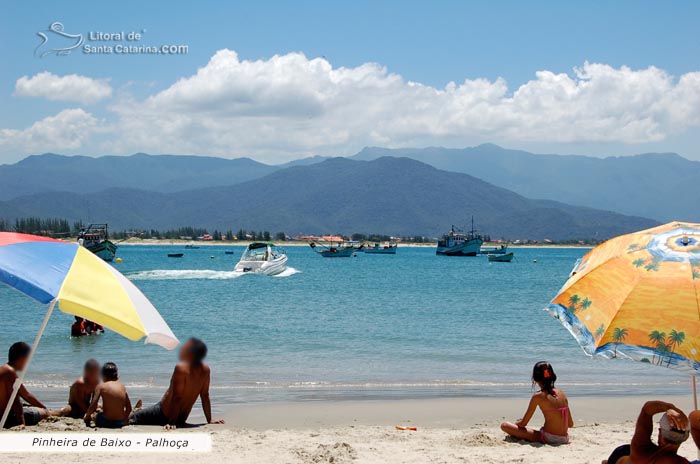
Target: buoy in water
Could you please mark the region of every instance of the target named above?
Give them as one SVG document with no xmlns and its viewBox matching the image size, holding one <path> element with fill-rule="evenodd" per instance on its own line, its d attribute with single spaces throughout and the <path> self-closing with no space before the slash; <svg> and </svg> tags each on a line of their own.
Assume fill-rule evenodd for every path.
<svg viewBox="0 0 700 464">
<path fill-rule="evenodd" d="M 115 263 L 122 263 L 122 258 L 117 257 L 115 261 L 117 262 Z"/>
<path fill-rule="evenodd" d="M 536 258 L 534 260 L 533 258 L 533 263 L 537 263 L 538 262 Z"/>
<path fill-rule="evenodd" d="M 210 259 L 214 259 L 216 257 L 212 255 L 211 254 Z"/>
</svg>

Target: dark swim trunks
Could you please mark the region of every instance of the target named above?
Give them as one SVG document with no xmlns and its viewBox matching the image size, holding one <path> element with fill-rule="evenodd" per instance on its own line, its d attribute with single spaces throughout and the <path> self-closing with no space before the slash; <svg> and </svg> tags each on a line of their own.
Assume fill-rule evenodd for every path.
<svg viewBox="0 0 700 464">
<path fill-rule="evenodd" d="M 23 410 L 24 422 L 26 426 L 32 426 L 36 425 L 40 422 L 41 418 L 41 409 L 34 407 L 24 407 Z M 9 428 L 17 426 L 21 424 L 16 421 L 12 416 L 9 416 L 5 424 L 5 428 Z"/>
<path fill-rule="evenodd" d="M 628 443 L 627 445 L 622 445 L 615 449 L 608 459 L 608 464 L 616 464 L 620 458 L 630 456 L 631 452 L 631 447 Z"/>
<path fill-rule="evenodd" d="M 129 422 L 130 425 L 156 425 L 163 426 L 168 425 L 168 421 L 162 410 L 160 401 L 152 406 L 144 408 L 134 412 L 131 416 Z"/>
<path fill-rule="evenodd" d="M 106 428 L 115 429 L 122 428 L 125 424 L 124 419 L 114 420 L 104 417 L 103 413 L 98 413 L 95 419 L 95 425 L 99 428 Z"/>
</svg>

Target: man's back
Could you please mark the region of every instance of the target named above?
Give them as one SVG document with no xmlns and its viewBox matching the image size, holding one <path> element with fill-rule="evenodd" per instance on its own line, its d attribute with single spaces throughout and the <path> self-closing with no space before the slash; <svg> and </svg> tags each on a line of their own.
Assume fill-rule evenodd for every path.
<svg viewBox="0 0 700 464">
<path fill-rule="evenodd" d="M 168 417 L 176 417 L 176 423 L 184 423 L 187 419 L 198 397 L 199 397 L 208 381 L 210 374 L 210 368 L 204 363 L 197 364 L 179 363 L 176 367 L 171 380 L 171 384 L 169 388 L 166 392 L 161 402 L 164 414 Z"/>
<path fill-rule="evenodd" d="M 0 366 L 0 411 L 4 411 L 5 407 L 6 407 L 12 392 L 17 375 L 16 371 L 8 364 L 3 364 L 5 365 Z"/>
</svg>

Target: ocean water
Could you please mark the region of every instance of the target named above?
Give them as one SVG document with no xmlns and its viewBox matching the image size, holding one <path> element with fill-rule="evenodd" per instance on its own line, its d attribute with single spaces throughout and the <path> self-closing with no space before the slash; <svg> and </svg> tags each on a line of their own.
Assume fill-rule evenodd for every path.
<svg viewBox="0 0 700 464">
<path fill-rule="evenodd" d="M 193 335 L 207 341 L 213 376 L 212 394 L 217 407 L 238 402 L 437 397 L 441 396 L 525 396 L 531 394 L 530 373 L 535 361 L 551 360 L 562 385 L 571 395 L 624 395 L 687 394 L 690 390 L 688 377 L 668 369 L 621 360 L 593 359 L 585 356 L 568 332 L 542 310 L 566 279 L 577 258 L 586 252 L 581 249 L 517 249 L 514 263 L 488 263 L 485 257 L 467 258 L 437 257 L 433 249 L 400 248 L 396 256 L 364 255 L 347 259 L 325 259 L 305 247 L 287 247 L 291 269 L 281 277 L 238 275 L 231 270 L 243 251 L 243 247 L 205 247 L 121 246 L 118 254 L 124 261 L 114 265 L 134 281 L 154 303 L 181 341 Z M 57 311 L 53 315 L 28 375 L 27 384 L 39 390 L 52 401 L 59 404 L 87 357 L 118 363 L 123 381 L 145 399 L 156 399 L 166 387 L 177 355 L 156 346 L 131 342 L 114 333 L 78 339 L 68 337 L 72 317 Z M 46 308 L 4 286 L 0 290 L 0 350 L 17 340 L 32 342 Z M 167 258 L 167 252 L 185 252 L 183 259 Z"/>
</svg>

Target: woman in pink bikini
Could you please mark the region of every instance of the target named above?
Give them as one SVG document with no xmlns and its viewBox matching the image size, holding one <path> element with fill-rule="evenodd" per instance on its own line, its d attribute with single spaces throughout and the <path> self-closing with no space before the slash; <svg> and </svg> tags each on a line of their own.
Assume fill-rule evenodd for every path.
<svg viewBox="0 0 700 464">
<path fill-rule="evenodd" d="M 569 444 L 568 428 L 573 427 L 573 421 L 568 404 L 568 400 L 564 392 L 554 386 L 557 378 L 550 363 L 542 361 L 534 365 L 532 377 L 533 385 L 537 384 L 540 390 L 532 396 L 527 410 L 523 418 L 514 423 L 505 422 L 501 425 L 501 429 L 510 436 L 520 439 L 552 445 Z M 539 406 L 545 418 L 544 426 L 539 430 L 529 429 L 527 426 Z"/>
</svg>

